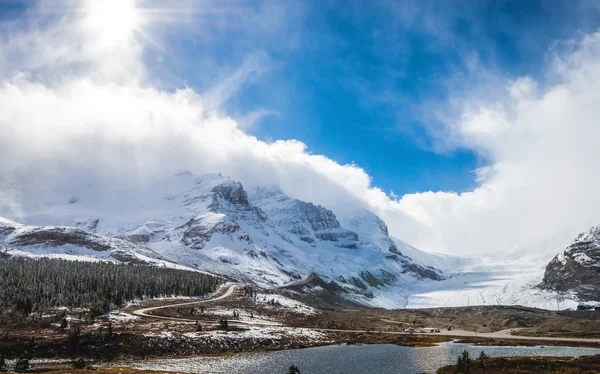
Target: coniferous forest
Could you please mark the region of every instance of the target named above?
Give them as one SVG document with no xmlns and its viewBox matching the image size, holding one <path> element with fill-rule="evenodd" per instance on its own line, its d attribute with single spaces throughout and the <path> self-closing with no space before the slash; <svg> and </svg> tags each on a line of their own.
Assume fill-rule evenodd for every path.
<svg viewBox="0 0 600 374">
<path fill-rule="evenodd" d="M 55 307 L 86 307 L 99 314 L 107 312 L 109 308 L 123 306 L 127 301 L 161 297 L 182 296 L 201 296 L 215 291 L 221 280 L 213 276 L 197 272 L 137 265 L 130 265 L 99 262 L 82 262 L 57 259 L 45 259 L 9 258 L 0 260 L 0 315 L 17 312 L 26 316 L 32 313 Z"/>
</svg>

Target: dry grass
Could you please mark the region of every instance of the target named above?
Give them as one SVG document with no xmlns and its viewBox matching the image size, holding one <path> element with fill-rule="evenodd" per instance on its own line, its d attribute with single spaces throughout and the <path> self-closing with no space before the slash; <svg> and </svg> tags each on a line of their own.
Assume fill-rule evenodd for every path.
<svg viewBox="0 0 600 374">
<path fill-rule="evenodd" d="M 507 373 L 530 374 L 536 373 L 559 374 L 600 373 L 600 355 L 577 358 L 565 357 L 548 358 L 550 357 L 532 357 L 490 358 L 484 360 L 484 367 L 479 367 L 479 361 L 475 360 L 471 365 L 470 374 L 486 374 Z M 451 374 L 456 373 L 454 365 L 451 365 L 438 369 L 437 374 Z"/>
</svg>

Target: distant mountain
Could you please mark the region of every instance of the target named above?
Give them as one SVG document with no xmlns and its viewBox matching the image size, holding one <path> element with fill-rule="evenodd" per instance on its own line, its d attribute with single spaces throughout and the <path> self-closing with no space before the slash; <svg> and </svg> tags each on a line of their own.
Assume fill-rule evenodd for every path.
<svg viewBox="0 0 600 374">
<path fill-rule="evenodd" d="M 582 233 L 568 246 L 564 252 L 559 254 L 547 265 L 542 283 L 542 287 L 548 289 L 563 292 L 575 292 L 580 300 L 600 300 L 600 226 L 595 226 L 586 232 Z"/>
<path fill-rule="evenodd" d="M 191 269 L 172 263 L 152 250 L 121 239 L 98 235 L 76 227 L 52 226 L 28 226 L 0 218 L 0 254 L 10 256 L 43 257 L 53 257 L 76 260 L 105 261 L 158 266 L 174 268 Z"/>
<path fill-rule="evenodd" d="M 44 255 L 160 264 L 164 266 L 180 266 L 215 273 L 264 286 L 280 286 L 300 281 L 312 273 L 325 282 L 334 282 L 347 291 L 369 295 L 371 290 L 428 280 L 433 281 L 446 278 L 442 271 L 427 264 L 427 260 L 436 256 L 427 254 L 390 237 L 385 223 L 373 213 L 364 210 L 340 219 L 328 208 L 290 198 L 276 186 L 264 186 L 247 191 L 241 183 L 216 174 L 198 176 L 185 172 L 155 184 L 125 191 L 107 191 L 99 197 L 84 185 L 71 188 L 67 191 L 46 191 L 42 194 L 30 194 L 23 209 L 29 213 L 22 218 L 26 226 L 7 220 L 0 221 L 0 249 L 10 255 Z"/>
</svg>

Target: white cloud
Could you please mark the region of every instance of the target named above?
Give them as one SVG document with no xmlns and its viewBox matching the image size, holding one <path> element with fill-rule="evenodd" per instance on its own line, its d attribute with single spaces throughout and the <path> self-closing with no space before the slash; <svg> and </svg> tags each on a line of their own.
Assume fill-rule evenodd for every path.
<svg viewBox="0 0 600 374">
<path fill-rule="evenodd" d="M 460 254 L 500 251 L 534 243 L 559 231 L 572 235 L 593 223 L 600 223 L 600 198 L 596 188 L 600 185 L 600 124 L 600 35 L 589 35 L 570 52 L 557 55 L 550 75 L 559 78 L 550 86 L 544 86 L 526 77 L 506 85 L 501 96 L 462 103 L 460 116 L 444 129 L 452 144 L 470 148 L 491 160 L 490 165 L 477 172 L 479 186 L 469 193 L 427 192 L 392 199 L 379 189 L 372 187 L 369 175 L 357 165 L 341 165 L 324 156 L 311 154 L 305 145 L 295 140 L 263 142 L 248 134 L 233 120 L 219 111 L 220 104 L 235 93 L 236 87 L 263 71 L 266 58 L 250 56 L 238 71 L 213 90 L 201 94 L 188 88 L 172 91 L 163 91 L 152 86 L 142 61 L 140 40 L 132 38 L 123 44 L 99 51 L 87 45 L 95 40 L 89 34 L 67 32 L 80 21 L 76 14 L 52 21 L 49 26 L 28 25 L 24 32 L 12 26 L 0 42 L 0 173 L 4 178 L 4 193 L 0 195 L 0 214 L 15 218 L 32 213 L 23 210 L 20 204 L 27 196 L 6 187 L 7 180 L 28 181 L 43 189 L 90 181 L 99 191 L 157 179 L 184 169 L 196 172 L 220 172 L 249 184 L 276 183 L 293 196 L 334 208 L 339 214 L 365 205 L 383 216 L 393 234 L 424 249 Z"/>
<path fill-rule="evenodd" d="M 535 244 L 560 232 L 566 235 L 554 245 L 559 246 L 579 232 L 594 224 L 600 224 L 600 197 L 597 191 L 600 184 L 600 105 L 600 34 L 587 35 L 570 53 L 555 56 L 555 62 L 548 73 L 556 81 L 539 93 L 538 83 L 527 77 L 520 79 L 508 86 L 505 96 L 491 97 L 488 104 L 473 105 L 469 102 L 464 105 L 464 110 L 458 121 L 450 124 L 453 133 L 463 146 L 473 149 L 491 160 L 491 165 L 478 174 L 480 185 L 471 192 L 463 193 L 443 192 L 406 195 L 397 203 L 390 203 L 390 213 L 385 215 L 392 222 L 397 234 L 423 248 L 433 248 L 455 253 L 474 253 L 490 251 L 502 251 Z M 417 233 L 403 229 L 402 221 L 394 220 L 394 212 L 403 212 L 419 223 Z M 548 248 L 549 253 L 559 248 Z"/>
</svg>

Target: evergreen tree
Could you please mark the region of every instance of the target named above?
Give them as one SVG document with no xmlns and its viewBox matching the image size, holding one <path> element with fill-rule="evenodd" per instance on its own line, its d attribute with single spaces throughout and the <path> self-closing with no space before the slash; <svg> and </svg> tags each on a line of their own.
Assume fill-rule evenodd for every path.
<svg viewBox="0 0 600 374">
<path fill-rule="evenodd" d="M 68 323 L 67 319 L 63 317 L 63 319 L 61 321 L 60 328 L 62 329 L 66 329 L 68 327 Z"/>
<path fill-rule="evenodd" d="M 301 373 L 298 367 L 292 364 L 288 369 L 288 370 L 287 374 L 301 374 Z"/>
<path fill-rule="evenodd" d="M 0 305 L 4 306 L 0 312 L 0 320 L 4 320 L 9 315 L 16 319 L 30 316 L 33 312 L 40 313 L 45 309 L 59 307 L 90 308 L 90 315 L 100 315 L 106 313 L 114 306 L 121 306 L 124 302 L 136 299 L 154 298 L 164 296 L 201 296 L 213 292 L 222 281 L 214 276 L 190 271 L 144 266 L 81 262 L 56 259 L 41 259 L 10 258 L 0 261 Z M 37 315 L 29 318 L 38 318 Z"/>
<path fill-rule="evenodd" d="M 484 352 L 485 351 L 481 351 L 481 352 L 478 359 L 479 362 L 478 365 L 479 368 L 484 370 L 484 372 L 486 367 L 485 363 L 485 359 L 489 358 L 488 357 Z"/>
<path fill-rule="evenodd" d="M 33 309 L 33 305 L 31 299 L 27 298 L 24 305 L 23 309 L 23 313 L 25 316 L 29 316 L 29 314 L 31 314 Z"/>
<path fill-rule="evenodd" d="M 69 344 L 72 350 L 75 351 L 77 350 L 81 339 L 81 331 L 79 327 L 78 327 L 71 331 L 69 335 Z"/>
<path fill-rule="evenodd" d="M 228 328 L 228 320 L 226 318 L 222 317 L 219 320 L 219 328 L 222 330 L 227 330 Z"/>
<path fill-rule="evenodd" d="M 77 358 L 79 359 L 75 359 L 72 363 L 72 367 L 76 369 L 85 369 L 87 366 L 84 359 L 82 358 Z"/>
<path fill-rule="evenodd" d="M 471 359 L 469 354 L 467 350 L 464 350 L 462 354 L 457 358 L 457 364 L 456 364 L 454 372 L 457 373 L 466 374 L 470 374 L 471 372 L 471 365 L 473 361 L 473 359 Z"/>
<path fill-rule="evenodd" d="M 30 367 L 29 360 L 24 358 L 19 358 L 16 362 L 15 366 L 14 371 L 18 373 L 25 373 L 30 371 Z"/>
<path fill-rule="evenodd" d="M 0 355 L 0 372 L 8 372 L 8 367 L 4 356 Z"/>
</svg>

